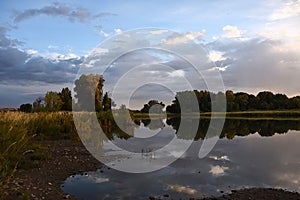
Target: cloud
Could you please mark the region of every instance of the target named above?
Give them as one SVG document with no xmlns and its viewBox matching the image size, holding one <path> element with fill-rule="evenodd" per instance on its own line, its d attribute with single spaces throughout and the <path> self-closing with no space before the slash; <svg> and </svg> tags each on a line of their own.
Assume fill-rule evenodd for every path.
<svg viewBox="0 0 300 200">
<path fill-rule="evenodd" d="M 59 49 L 59 46 L 53 45 L 48 45 L 48 47 L 46 48 L 51 49 Z"/>
<path fill-rule="evenodd" d="M 74 54 L 66 54 L 66 55 L 55 53 L 50 53 L 43 55 L 39 55 L 37 51 L 33 49 L 25 50 L 25 51 L 16 47 L 19 42 L 15 40 L 11 39 L 6 36 L 6 30 L 0 27 L 0 36 L 3 42 L 0 45 L 0 84 L 5 84 L 5 85 L 22 83 L 23 84 L 31 84 L 32 82 L 49 83 L 53 84 L 64 83 L 69 83 L 73 81 L 77 72 L 79 66 L 82 62 L 83 58 Z"/>
<path fill-rule="evenodd" d="M 11 39 L 7 38 L 6 34 L 8 33 L 6 32 L 10 30 L 6 27 L 2 26 L 0 26 L 0 47 L 16 46 L 21 45 L 24 43 L 16 39 Z"/>
<path fill-rule="evenodd" d="M 199 192 L 195 189 L 191 188 L 187 186 L 181 185 L 177 185 L 177 184 L 175 185 L 169 185 L 168 184 L 167 189 L 173 191 L 180 193 L 184 193 L 189 195 L 193 195 Z"/>
<path fill-rule="evenodd" d="M 114 29 L 115 34 L 121 34 L 122 32 L 122 30 L 118 28 L 119 29 Z"/>
<path fill-rule="evenodd" d="M 240 30 L 235 26 L 232 26 L 228 25 L 224 27 L 223 26 L 223 30 L 225 33 L 221 36 L 224 38 L 236 38 L 241 37 L 242 31 Z"/>
<path fill-rule="evenodd" d="M 168 37 L 164 42 L 167 45 L 177 45 L 177 44 L 189 42 L 203 37 L 206 31 L 204 30 L 203 30 L 199 32 L 188 32 L 183 34 L 177 33 L 175 33 Z"/>
<path fill-rule="evenodd" d="M 174 70 L 176 71 L 168 72 L 168 75 L 173 78 L 178 77 L 184 77 L 185 73 L 183 70 Z"/>
<path fill-rule="evenodd" d="M 269 17 L 270 20 L 272 21 L 276 20 L 280 20 L 289 18 L 293 17 L 298 16 L 300 15 L 300 0 L 291 0 L 287 2 L 286 2 L 278 9 L 274 10 L 274 11 Z"/>
<path fill-rule="evenodd" d="M 224 55 L 227 58 L 226 63 L 227 68 L 222 74 L 223 79 L 227 88 L 230 88 L 236 91 L 246 91 L 254 93 L 264 90 L 270 90 L 274 92 L 285 93 L 289 95 L 299 95 L 299 89 L 300 65 L 300 54 L 298 50 L 289 46 L 285 40 L 274 40 L 258 37 L 245 41 L 233 40 L 235 39 L 224 41 L 220 40 L 209 45 L 208 47 L 217 51 L 225 52 Z"/>
<path fill-rule="evenodd" d="M 209 172 L 210 173 L 215 176 L 221 176 L 225 174 L 225 170 L 227 170 L 230 168 L 226 167 L 217 165 L 215 166 L 211 166 L 211 168 Z"/>
<path fill-rule="evenodd" d="M 32 49 L 28 49 L 30 50 L 26 50 L 26 53 L 32 55 L 39 53 L 37 52 L 39 51 Z"/>
<path fill-rule="evenodd" d="M 91 12 L 84 8 L 80 7 L 74 9 L 66 5 L 62 4 L 55 3 L 55 4 L 47 6 L 37 9 L 28 9 L 18 13 L 16 15 L 14 18 L 14 23 L 19 23 L 30 18 L 35 17 L 41 15 L 45 15 L 52 16 L 57 17 L 55 16 L 66 17 L 70 22 L 74 22 L 77 21 L 82 23 L 86 23 L 94 19 L 105 17 L 110 15 L 114 15 L 116 14 L 107 13 L 107 12 L 94 15 Z"/>
<path fill-rule="evenodd" d="M 157 35 L 162 34 L 168 32 L 168 30 L 162 30 L 164 29 L 160 30 L 154 30 L 149 32 L 152 34 Z"/>
<path fill-rule="evenodd" d="M 223 52 L 215 51 L 210 51 L 208 55 L 208 57 L 212 62 L 221 61 L 222 61 L 226 59 L 223 55 L 225 54 Z"/>
</svg>

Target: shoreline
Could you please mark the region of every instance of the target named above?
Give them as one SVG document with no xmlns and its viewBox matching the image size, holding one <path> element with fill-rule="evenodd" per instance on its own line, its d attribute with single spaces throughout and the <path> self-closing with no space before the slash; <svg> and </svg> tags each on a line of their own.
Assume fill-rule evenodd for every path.
<svg viewBox="0 0 300 200">
<path fill-rule="evenodd" d="M 27 170 L 20 169 L 16 172 L 15 177 L 10 184 L 10 188 L 15 188 L 4 198 L 8 200 L 27 199 L 38 200 L 43 199 L 47 200 L 68 199 L 76 200 L 76 198 L 63 192 L 60 187 L 64 180 L 70 176 L 76 174 L 83 173 L 87 171 L 96 171 L 102 164 L 91 155 L 85 148 L 80 141 L 66 140 L 58 140 L 54 141 L 38 141 L 38 143 L 43 145 L 47 148 L 50 155 L 49 159 L 40 162 L 40 167 Z M 230 194 L 225 193 L 219 197 L 208 197 L 203 199 L 208 200 L 214 200 L 212 199 L 220 200 L 231 199 L 235 200 L 240 199 L 300 199 L 300 193 L 292 192 L 283 189 L 263 188 L 249 188 L 251 189 L 232 190 Z M 149 199 L 156 199 L 150 196 Z M 169 198 L 161 198 L 164 199 L 171 199 Z"/>
</svg>

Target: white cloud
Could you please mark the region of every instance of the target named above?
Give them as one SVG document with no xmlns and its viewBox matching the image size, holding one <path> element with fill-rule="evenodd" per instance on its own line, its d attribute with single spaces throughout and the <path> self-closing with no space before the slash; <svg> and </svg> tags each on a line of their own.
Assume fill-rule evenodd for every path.
<svg viewBox="0 0 300 200">
<path fill-rule="evenodd" d="M 96 47 L 98 48 L 93 49 L 93 53 L 96 54 L 100 54 L 109 52 L 109 50 L 104 48 Z"/>
<path fill-rule="evenodd" d="M 151 34 L 156 35 L 160 35 L 160 34 L 168 32 L 168 30 L 165 30 L 161 29 L 163 30 L 158 30 L 150 31 Z"/>
<path fill-rule="evenodd" d="M 214 160 L 224 160 L 229 161 L 230 159 L 229 160 L 228 156 L 224 155 L 226 156 L 217 157 L 219 156 L 210 156 L 208 157 Z"/>
<path fill-rule="evenodd" d="M 185 73 L 183 70 L 176 70 L 172 72 L 168 72 L 168 75 L 173 78 L 176 77 L 184 77 Z"/>
<path fill-rule="evenodd" d="M 230 168 L 226 167 L 217 165 L 215 166 L 211 166 L 211 170 L 208 172 L 216 176 L 220 176 L 225 174 L 225 170 L 227 170 Z"/>
<path fill-rule="evenodd" d="M 38 51 L 33 49 L 30 49 L 25 52 L 28 54 L 33 55 L 38 53 Z"/>
<path fill-rule="evenodd" d="M 167 188 L 168 190 L 172 190 L 177 192 L 180 193 L 185 193 L 191 195 L 198 193 L 196 192 L 198 191 L 194 189 L 186 186 L 178 185 L 168 185 Z"/>
<path fill-rule="evenodd" d="M 225 54 L 223 52 L 215 51 L 210 51 L 208 55 L 208 59 L 212 61 L 212 62 L 221 61 L 225 60 L 226 59 L 223 55 Z"/>
<path fill-rule="evenodd" d="M 62 60 L 66 60 L 75 59 L 79 60 L 81 57 L 72 53 L 66 54 L 62 54 L 55 52 L 51 52 L 49 53 L 43 54 L 42 57 L 52 60 L 56 60 L 57 61 Z"/>
<path fill-rule="evenodd" d="M 297 16 L 300 14 L 300 0 L 292 0 L 294 1 L 289 1 L 283 4 L 280 8 L 275 10 L 269 17 L 269 19 L 273 21 L 274 20 L 280 20 L 289 18 Z"/>
<path fill-rule="evenodd" d="M 117 28 L 118 29 L 114 29 L 115 34 L 121 34 L 123 31 L 121 29 Z"/>
<path fill-rule="evenodd" d="M 58 49 L 59 47 L 60 46 L 52 45 L 48 45 L 48 47 L 46 48 L 53 49 Z"/>
<path fill-rule="evenodd" d="M 188 32 L 184 34 L 176 34 L 171 36 L 164 41 L 165 44 L 170 45 L 174 45 L 184 43 L 188 43 L 186 42 L 192 41 L 199 38 L 203 37 L 206 31 L 204 30 L 203 30 L 199 32 Z"/>
<path fill-rule="evenodd" d="M 236 38 L 241 37 L 242 31 L 240 30 L 235 26 L 228 25 L 224 27 L 223 28 L 224 34 L 221 36 L 224 38 Z"/>
<path fill-rule="evenodd" d="M 101 35 L 99 36 L 107 37 L 111 34 L 105 32 L 102 30 L 100 30 L 99 34 Z"/>
</svg>

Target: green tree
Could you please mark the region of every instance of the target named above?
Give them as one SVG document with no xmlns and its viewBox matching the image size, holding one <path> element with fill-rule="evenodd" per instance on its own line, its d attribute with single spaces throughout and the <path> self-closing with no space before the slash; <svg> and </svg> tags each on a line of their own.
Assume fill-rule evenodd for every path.
<svg viewBox="0 0 300 200">
<path fill-rule="evenodd" d="M 36 112 L 43 111 L 44 111 L 45 107 L 45 98 L 43 97 L 38 97 L 33 103 L 33 111 L 38 111 Z"/>
<path fill-rule="evenodd" d="M 28 112 L 28 113 L 32 111 L 32 104 L 28 103 L 26 104 L 24 104 L 20 105 L 20 111 L 23 112 Z"/>
<path fill-rule="evenodd" d="M 75 97 L 77 98 L 79 106 L 82 110 L 89 111 L 101 111 L 102 109 L 102 89 L 104 81 L 103 77 L 100 75 L 89 74 L 91 75 L 81 75 L 81 77 L 75 81 L 75 86 L 74 91 L 76 92 Z M 92 106 L 95 105 L 94 107 Z"/>
<path fill-rule="evenodd" d="M 258 108 L 262 110 L 270 110 L 274 109 L 274 94 L 272 92 L 266 91 L 262 91 L 264 92 L 259 92 L 257 96 L 257 97 L 259 101 L 259 106 Z"/>
<path fill-rule="evenodd" d="M 155 113 L 159 114 L 163 112 L 162 110 L 165 106 L 166 105 L 161 102 L 160 103 L 156 100 L 150 100 L 146 105 L 145 103 L 143 107 L 140 111 L 143 113 L 149 113 L 150 109 L 151 109 L 152 112 Z M 156 107 L 153 107 L 154 106 Z"/>
<path fill-rule="evenodd" d="M 232 112 L 230 111 L 235 111 L 237 110 L 236 101 L 235 103 L 235 98 L 236 98 L 234 93 L 232 92 L 234 91 L 228 90 L 226 92 L 227 108 L 227 111 Z"/>
<path fill-rule="evenodd" d="M 112 99 L 110 98 L 109 97 L 107 92 L 106 92 L 103 98 L 103 110 L 106 111 L 111 110 L 112 103 Z"/>
<path fill-rule="evenodd" d="M 49 91 L 51 92 L 47 92 L 45 96 L 46 109 L 49 111 L 59 111 L 61 108 L 63 104 L 63 102 L 60 96 L 57 92 L 55 92 Z"/>
<path fill-rule="evenodd" d="M 72 109 L 72 97 L 71 92 L 68 87 L 64 88 L 63 88 L 61 92 L 59 94 L 62 101 L 62 103 L 61 110 L 66 111 L 71 111 Z"/>
<path fill-rule="evenodd" d="M 236 98 L 235 101 L 238 106 L 238 107 L 240 111 L 244 111 L 248 109 L 248 102 L 249 104 L 248 100 L 249 98 L 247 93 L 240 92 L 235 94 Z"/>
</svg>

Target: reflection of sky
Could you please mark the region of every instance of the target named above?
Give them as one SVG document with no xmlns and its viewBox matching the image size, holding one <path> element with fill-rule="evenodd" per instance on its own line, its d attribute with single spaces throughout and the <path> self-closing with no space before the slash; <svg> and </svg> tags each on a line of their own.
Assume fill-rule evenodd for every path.
<svg viewBox="0 0 300 200">
<path fill-rule="evenodd" d="M 300 140 L 299 131 L 290 131 L 286 134 L 282 135 L 276 134 L 271 137 L 261 137 L 257 134 L 250 135 L 245 137 L 236 137 L 232 140 L 224 139 L 220 139 L 215 147 L 209 155 L 201 160 L 197 158 L 198 152 L 202 141 L 195 141 L 185 155 L 169 166 L 158 171 L 144 174 L 131 174 L 117 171 L 103 167 L 102 172 L 90 172 L 88 175 L 94 177 L 89 179 L 84 176 L 71 177 L 65 182 L 63 190 L 68 193 L 88 199 L 101 199 L 107 194 L 112 195 L 112 199 L 122 197 L 126 194 L 128 199 L 137 198 L 145 199 L 152 195 L 162 195 L 167 194 L 176 199 L 190 197 L 200 197 L 212 195 L 222 195 L 217 191 L 228 191 L 245 187 L 279 187 L 300 192 L 300 155 L 299 146 Z M 88 188 L 89 195 L 85 194 L 87 190 L 78 190 L 80 185 Z"/>
</svg>

